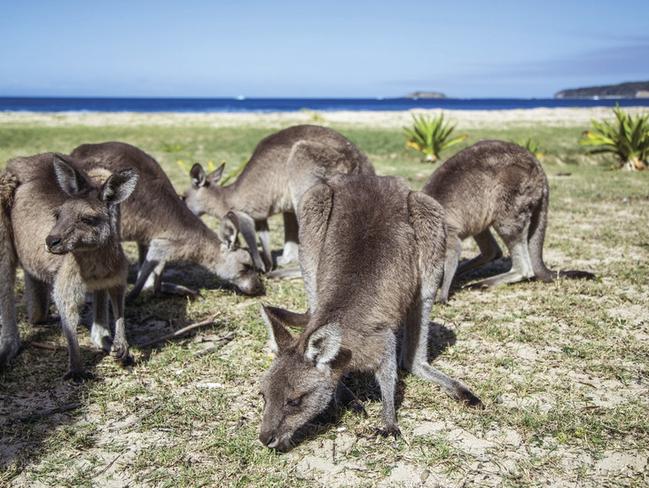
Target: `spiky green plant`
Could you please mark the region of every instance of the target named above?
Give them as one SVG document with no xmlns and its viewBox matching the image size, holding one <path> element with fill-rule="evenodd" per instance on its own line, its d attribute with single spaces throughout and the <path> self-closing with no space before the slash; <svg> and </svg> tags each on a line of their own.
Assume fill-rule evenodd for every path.
<svg viewBox="0 0 649 488">
<path fill-rule="evenodd" d="M 646 169 L 649 159 L 649 114 L 639 114 L 634 117 L 617 106 L 613 109 L 615 116 L 615 121 L 592 121 L 592 130 L 585 131 L 579 141 L 580 145 L 595 147 L 590 150 L 590 154 L 603 153 L 613 154 L 618 158 L 619 167 L 633 171 Z"/>
<path fill-rule="evenodd" d="M 444 121 L 444 114 L 435 117 L 423 115 L 418 116 L 413 114 L 413 123 L 412 127 L 403 127 L 407 137 L 406 146 L 422 153 L 426 162 L 436 162 L 439 158 L 442 151 L 451 147 L 465 140 L 467 135 L 452 136 L 456 126 Z"/>
</svg>

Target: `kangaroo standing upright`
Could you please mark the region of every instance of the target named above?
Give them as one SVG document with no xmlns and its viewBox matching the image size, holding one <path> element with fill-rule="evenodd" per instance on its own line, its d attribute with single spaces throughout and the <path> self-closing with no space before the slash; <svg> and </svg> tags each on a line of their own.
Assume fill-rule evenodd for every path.
<svg viewBox="0 0 649 488">
<path fill-rule="evenodd" d="M 512 267 L 510 271 L 482 280 L 477 284 L 489 286 L 516 282 L 534 277 L 543 281 L 551 281 L 559 274 L 547 268 L 543 260 L 543 247 L 547 222 L 549 195 L 548 180 L 540 163 L 529 151 L 513 143 L 493 140 L 479 142 L 459 152 L 440 166 L 432 175 L 422 191 L 436 199 L 445 208 L 448 235 L 443 284 L 439 300 L 446 303 L 453 278 L 457 270 L 461 252 L 461 240 L 473 236 L 480 249 L 480 255 L 459 267 L 459 274 L 465 273 L 502 256 L 501 249 L 488 228 L 493 227 L 508 248 L 512 259 Z M 576 277 L 593 278 L 592 273 L 577 271 L 561 273 Z"/>
<path fill-rule="evenodd" d="M 52 294 L 60 315 L 62 327 L 68 344 L 69 358 L 69 370 L 64 378 L 78 380 L 88 376 L 82 365 L 76 332 L 80 320 L 79 307 L 83 304 L 86 292 L 93 292 L 94 315 L 91 333 L 92 340 L 101 348 L 108 349 L 124 364 L 130 361 L 129 348 L 125 333 L 124 314 L 124 297 L 128 264 L 120 243 L 119 226 L 119 204 L 127 199 L 135 189 L 138 177 L 134 170 L 126 169 L 113 174 L 103 171 L 85 173 L 74 159 L 50 153 L 11 160 L 1 177 L 4 184 L 3 204 L 10 213 L 3 216 L 1 235 L 3 250 L 14 248 L 16 259 L 3 259 L 2 304 L 2 340 L 0 344 L 0 362 L 5 364 L 17 351 L 20 343 L 13 307 L 13 289 L 17 263 L 25 270 L 25 288 L 29 320 L 35 322 L 44 319 L 47 312 L 48 287 L 52 286 Z M 108 296 L 110 298 L 115 319 L 115 333 L 112 342 L 108 311 Z M 13 182 L 12 201 L 8 201 L 7 182 Z"/>
<path fill-rule="evenodd" d="M 197 216 L 205 213 L 222 219 L 229 211 L 235 211 L 255 222 L 249 228 L 256 227 L 262 246 L 263 258 L 268 269 L 272 267 L 267 218 L 281 212 L 284 219 L 285 241 L 283 253 L 278 260 L 278 264 L 286 264 L 298 258 L 298 231 L 295 209 L 302 194 L 319 179 L 330 177 L 336 174 L 374 174 L 374 170 L 366 155 L 341 134 L 329 128 L 312 125 L 297 125 L 278 131 L 259 142 L 244 169 L 235 182 L 227 186 L 218 185 L 223 173 L 224 164 L 208 175 L 198 162 L 190 171 L 191 185 L 186 194 L 186 204 Z M 251 250 L 256 250 L 256 240 L 254 235 L 244 234 Z"/>
<path fill-rule="evenodd" d="M 95 168 L 105 168 L 111 171 L 118 171 L 126 167 L 136 168 L 141 176 L 141 181 L 132 198 L 122 206 L 122 240 L 138 242 L 141 264 L 136 283 L 127 298 L 134 299 L 145 288 L 179 294 L 194 294 L 193 290 L 171 283 L 162 282 L 162 274 L 167 262 L 189 262 L 201 265 L 245 294 L 256 295 L 263 293 L 264 289 L 248 251 L 237 247 L 239 227 L 236 216 L 226 218 L 222 223 L 220 236 L 207 227 L 203 221 L 192 213 L 179 198 L 171 182 L 155 159 L 136 147 L 120 142 L 108 142 L 97 144 L 84 144 L 73 150 L 72 155 L 80 160 L 84 168 L 88 170 Z"/>
<path fill-rule="evenodd" d="M 355 371 L 373 372 L 381 390 L 383 409 L 384 434 L 399 435 L 394 400 L 397 377 L 397 335 L 403 332 L 400 365 L 414 374 L 439 385 L 453 397 L 473 405 L 479 405 L 480 401 L 467 387 L 431 367 L 428 361 L 428 326 L 429 315 L 443 270 L 445 238 L 444 211 L 435 200 L 420 192 L 412 192 L 396 177 L 350 176 L 315 185 L 305 193 L 299 206 L 300 260 L 309 302 L 309 314 L 299 314 L 265 306 L 261 312 L 268 329 L 271 348 L 277 355 L 262 381 L 261 390 L 265 402 L 260 441 L 270 448 L 287 449 L 296 431 L 328 406 L 343 375 Z M 304 327 L 304 331 L 296 338 L 287 330 L 286 325 Z"/>
</svg>

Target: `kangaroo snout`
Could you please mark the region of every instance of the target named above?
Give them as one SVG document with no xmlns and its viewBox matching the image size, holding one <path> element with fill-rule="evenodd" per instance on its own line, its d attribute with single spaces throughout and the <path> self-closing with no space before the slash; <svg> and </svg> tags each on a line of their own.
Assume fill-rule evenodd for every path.
<svg viewBox="0 0 649 488">
<path fill-rule="evenodd" d="M 48 235 L 46 238 L 46 245 L 47 251 L 53 254 L 62 254 L 65 252 L 62 245 L 62 237 L 59 235 Z"/>
<path fill-rule="evenodd" d="M 277 438 L 273 431 L 265 431 L 260 433 L 259 438 L 260 441 L 264 446 L 272 448 L 276 446 L 272 445 L 277 443 Z"/>
<path fill-rule="evenodd" d="M 258 276 L 254 275 L 254 276 L 240 280 L 236 281 L 235 284 L 238 290 L 242 293 L 246 295 L 253 296 L 257 296 L 265 294 L 265 288 Z"/>
<path fill-rule="evenodd" d="M 270 449 L 274 449 L 278 451 L 286 451 L 288 447 L 287 443 L 280 442 L 280 437 L 273 431 L 264 431 L 260 433 L 259 438 L 260 442 L 266 447 Z"/>
</svg>

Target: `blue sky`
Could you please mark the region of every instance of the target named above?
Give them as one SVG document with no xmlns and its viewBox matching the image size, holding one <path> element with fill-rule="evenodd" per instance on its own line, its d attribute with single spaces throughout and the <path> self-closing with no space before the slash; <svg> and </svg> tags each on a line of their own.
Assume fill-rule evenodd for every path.
<svg viewBox="0 0 649 488">
<path fill-rule="evenodd" d="M 245 95 L 250 97 L 397 96 L 416 90 L 439 90 L 456 97 L 545 97 L 562 88 L 636 80 L 649 80 L 649 0 L 587 1 L 426 1 L 404 0 L 393 2 L 355 0 L 318 2 L 300 1 L 139 1 L 121 2 L 0 0 L 0 96 L 138 96 L 209 97 Z"/>
</svg>

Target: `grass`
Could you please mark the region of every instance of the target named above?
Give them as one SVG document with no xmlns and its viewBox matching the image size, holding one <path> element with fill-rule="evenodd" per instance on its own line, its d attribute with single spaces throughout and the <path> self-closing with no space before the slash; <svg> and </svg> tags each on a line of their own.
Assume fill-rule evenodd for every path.
<svg viewBox="0 0 649 488">
<path fill-rule="evenodd" d="M 265 449 L 257 441 L 261 408 L 256 383 L 271 361 L 258 309 L 261 301 L 303 311 L 306 302 L 301 282 L 267 282 L 268 296 L 258 299 L 244 298 L 210 285 L 196 301 L 145 295 L 126 311 L 131 344 L 143 343 L 147 338 L 217 314 L 216 324 L 193 335 L 155 348 L 134 349 L 137 364 L 125 370 L 92 348 L 85 327 L 80 332 L 84 360 L 98 378 L 79 386 L 61 382 L 68 356 L 58 327 L 28 327 L 22 302 L 18 309 L 25 348 L 9 371 L 0 375 L 0 485 L 91 486 L 103 485 L 200 486 L 278 486 L 415 485 L 419 484 L 527 486 L 569 484 L 584 486 L 646 486 L 649 445 L 648 395 L 649 319 L 649 175 L 607 171 L 606 163 L 586 157 L 576 142 L 584 127 L 496 128 L 464 131 L 470 136 L 461 147 L 486 137 L 520 141 L 532 136 L 546 151 L 544 163 L 551 185 L 550 223 L 545 248 L 546 261 L 554 268 L 593 270 L 598 280 L 519 284 L 490 291 L 458 290 L 447 307 L 436 307 L 431 318 L 440 351 L 434 365 L 469 384 L 484 399 L 486 410 L 470 411 L 443 395 L 438 389 L 414 377 L 402 376 L 398 415 L 404 438 L 394 441 L 374 437 L 373 430 L 381 421 L 377 388 L 367 378 L 350 378 L 350 384 L 364 401 L 369 418 L 344 410 L 290 453 L 282 456 Z M 139 145 L 159 159 L 180 192 L 190 182 L 175 161 L 227 161 L 235 165 L 250 154 L 258 140 L 273 130 L 252 127 L 148 126 L 46 127 L 1 121 L 0 126 L 0 159 L 50 150 L 68 152 L 79 143 L 118 139 Z M 340 129 L 371 156 L 379 173 L 404 176 L 415 189 L 422 186 L 433 169 L 404 147 L 401 130 L 345 126 Z M 275 248 L 281 247 L 281 219 L 271 220 Z M 33 340 L 57 346 L 56 350 L 42 350 L 29 345 Z M 465 256 L 476 252 L 467 241 Z"/>
</svg>

